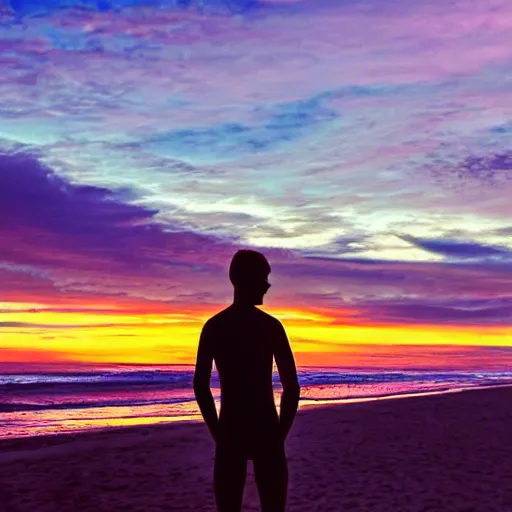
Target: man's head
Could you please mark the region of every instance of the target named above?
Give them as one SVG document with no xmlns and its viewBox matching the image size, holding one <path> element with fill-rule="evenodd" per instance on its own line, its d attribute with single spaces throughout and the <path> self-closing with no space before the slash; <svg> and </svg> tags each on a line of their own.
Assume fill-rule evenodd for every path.
<svg viewBox="0 0 512 512">
<path fill-rule="evenodd" d="M 268 280 L 268 276 L 271 272 L 271 268 L 267 260 L 263 254 L 253 250 L 238 250 L 232 259 L 229 270 L 229 278 L 235 289 L 235 298 L 255 305 L 263 303 L 263 297 L 270 287 Z"/>
</svg>

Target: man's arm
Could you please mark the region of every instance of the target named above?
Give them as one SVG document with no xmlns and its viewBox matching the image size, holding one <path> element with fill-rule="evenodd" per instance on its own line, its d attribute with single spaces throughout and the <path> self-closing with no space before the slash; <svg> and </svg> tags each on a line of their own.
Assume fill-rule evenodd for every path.
<svg viewBox="0 0 512 512">
<path fill-rule="evenodd" d="M 300 386 L 298 381 L 295 363 L 289 342 L 284 328 L 282 324 L 278 322 L 274 344 L 274 356 L 283 389 L 280 406 L 280 423 L 284 439 L 286 438 L 293 423 L 298 407 L 300 395 Z"/>
<path fill-rule="evenodd" d="M 210 386 L 210 382 L 213 359 L 213 352 L 212 348 L 213 342 L 212 325 L 206 322 L 201 332 L 198 349 L 193 383 L 194 393 L 199 407 L 203 417 L 215 441 L 217 440 L 218 420 L 217 412 Z"/>
</svg>

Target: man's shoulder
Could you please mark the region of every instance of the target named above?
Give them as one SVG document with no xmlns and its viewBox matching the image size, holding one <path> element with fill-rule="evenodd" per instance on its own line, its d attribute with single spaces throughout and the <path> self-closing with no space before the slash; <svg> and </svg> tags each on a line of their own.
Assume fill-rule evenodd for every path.
<svg viewBox="0 0 512 512">
<path fill-rule="evenodd" d="M 221 327 L 232 322 L 234 316 L 239 315 L 229 306 L 212 315 L 204 324 L 206 328 L 212 328 Z M 278 328 L 282 327 L 282 323 L 274 316 L 258 308 L 254 308 L 254 314 L 258 321 L 258 322 L 262 322 L 271 327 Z"/>
<path fill-rule="evenodd" d="M 204 326 L 206 328 L 210 328 L 216 326 L 214 325 L 218 325 L 222 318 L 222 311 L 221 311 L 214 314 L 209 318 L 205 321 Z"/>
<path fill-rule="evenodd" d="M 257 309 L 257 310 L 261 316 L 262 319 L 270 325 L 276 327 L 278 327 L 282 325 L 280 321 L 277 318 L 270 314 L 258 308 Z"/>
<path fill-rule="evenodd" d="M 227 307 L 213 314 L 210 318 L 207 319 L 204 325 L 207 328 L 213 328 L 222 325 L 225 320 L 229 317 L 229 307 Z"/>
</svg>

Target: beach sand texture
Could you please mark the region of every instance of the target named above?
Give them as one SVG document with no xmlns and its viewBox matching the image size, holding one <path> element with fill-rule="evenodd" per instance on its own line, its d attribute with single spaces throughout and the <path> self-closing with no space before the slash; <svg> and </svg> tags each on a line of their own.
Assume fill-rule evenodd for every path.
<svg viewBox="0 0 512 512">
<path fill-rule="evenodd" d="M 334 511 L 339 512 L 512 512 L 512 388 L 508 387 L 411 398 L 311 408 L 300 411 L 287 443 L 290 476 L 288 512 Z M 214 446 L 203 424 L 191 423 L 129 428 L 52 437 L 0 441 L 0 511 L 5 512 L 112 512 L 215 511 L 212 483 L 212 470 Z M 249 462 L 243 511 L 259 511 L 259 506 L 252 468 Z"/>
</svg>

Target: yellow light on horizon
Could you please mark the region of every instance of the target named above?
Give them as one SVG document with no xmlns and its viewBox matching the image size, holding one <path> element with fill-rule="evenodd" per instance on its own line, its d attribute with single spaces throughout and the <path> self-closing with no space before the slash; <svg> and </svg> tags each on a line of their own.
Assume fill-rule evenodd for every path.
<svg viewBox="0 0 512 512">
<path fill-rule="evenodd" d="M 54 353 L 56 359 L 98 362 L 106 361 L 151 363 L 194 362 L 201 328 L 212 312 L 193 311 L 185 313 L 178 311 L 141 314 L 136 314 L 120 309 L 116 315 L 110 310 L 102 314 L 71 311 L 49 311 L 29 312 L 12 306 L 2 317 L 12 327 L 0 327 L 1 344 L 0 356 L 13 358 L 17 350 L 26 359 L 30 354 L 45 353 L 45 358 Z M 354 323 L 347 311 L 347 323 L 341 323 L 339 313 L 335 319 L 332 312 L 314 312 L 291 308 L 282 308 L 271 311 L 285 327 L 295 354 L 326 354 L 341 354 L 351 345 L 383 345 L 403 346 L 412 345 L 439 346 L 443 345 L 512 347 L 512 327 L 424 325 L 367 325 Z"/>
</svg>

